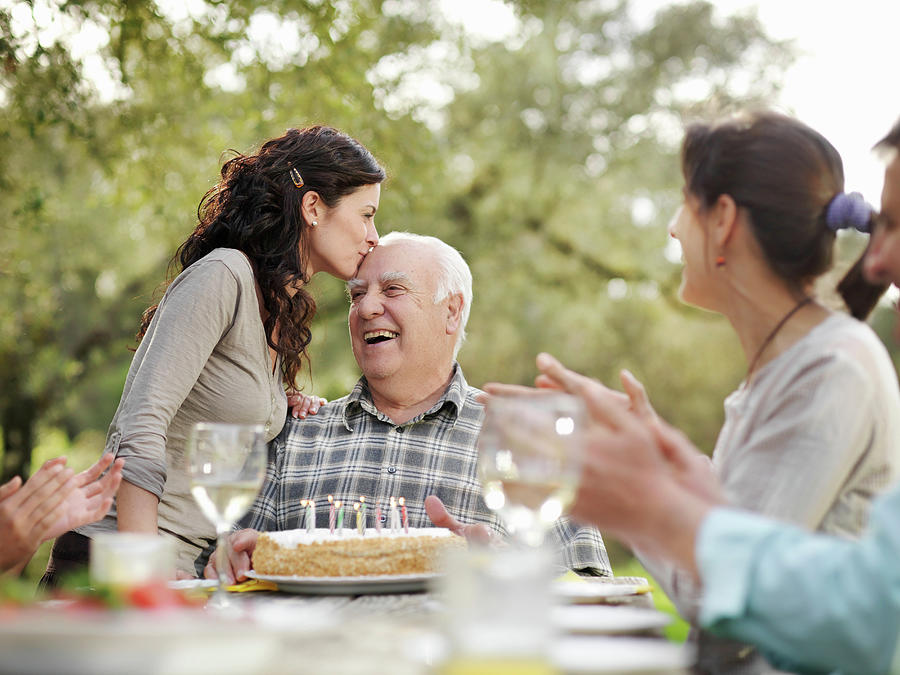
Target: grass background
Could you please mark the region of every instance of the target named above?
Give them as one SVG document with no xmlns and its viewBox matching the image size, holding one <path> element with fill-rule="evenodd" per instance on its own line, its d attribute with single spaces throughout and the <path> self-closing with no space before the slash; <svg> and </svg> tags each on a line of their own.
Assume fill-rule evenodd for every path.
<svg viewBox="0 0 900 675">
<path fill-rule="evenodd" d="M 664 593 L 655 579 L 651 577 L 636 558 L 630 557 L 612 565 L 615 576 L 634 576 L 646 578 L 651 587 L 654 604 L 658 610 L 671 616 L 673 620 L 663 631 L 664 635 L 669 641 L 683 643 L 686 639 L 690 627 L 688 622 L 683 619 L 668 596 Z"/>
</svg>

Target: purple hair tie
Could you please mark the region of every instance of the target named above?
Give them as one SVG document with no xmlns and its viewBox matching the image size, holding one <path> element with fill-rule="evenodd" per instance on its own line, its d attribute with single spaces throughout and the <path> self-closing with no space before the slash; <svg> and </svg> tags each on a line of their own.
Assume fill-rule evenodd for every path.
<svg viewBox="0 0 900 675">
<path fill-rule="evenodd" d="M 866 233 L 870 232 L 870 221 L 873 210 L 859 192 L 847 193 L 842 192 L 835 195 L 826 208 L 826 225 L 834 231 L 846 228 L 852 227 L 861 232 Z"/>
</svg>

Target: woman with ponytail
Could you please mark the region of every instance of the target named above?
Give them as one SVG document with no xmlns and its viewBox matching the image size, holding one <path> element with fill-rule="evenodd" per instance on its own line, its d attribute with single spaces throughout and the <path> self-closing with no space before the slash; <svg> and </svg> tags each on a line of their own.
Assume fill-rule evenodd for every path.
<svg viewBox="0 0 900 675">
<path fill-rule="evenodd" d="M 849 319 L 830 314 L 758 370 L 758 385 L 799 361 L 808 363 L 797 384 L 811 382 L 805 371 L 823 370 L 837 379 L 822 379 L 820 388 L 802 387 L 792 402 L 772 389 L 771 421 L 763 419 L 757 435 L 770 441 L 753 445 L 768 456 L 767 469 L 754 478 L 760 497 L 782 484 L 796 492 L 794 508 L 773 509 L 769 500 L 760 508 L 734 485 L 735 476 L 719 467 L 724 493 L 709 475 L 702 456 L 683 435 L 656 417 L 651 420 L 642 395 L 638 414 L 599 383 L 569 370 L 547 355 L 537 357 L 542 381 L 584 397 L 595 421 L 573 515 L 678 566 L 681 580 L 693 580 L 703 591 L 696 622 L 710 633 L 757 645 L 782 672 L 900 673 L 900 483 L 894 470 L 896 451 L 885 436 L 897 437 L 896 386 L 882 388 L 870 370 L 877 366 L 888 379 L 893 368 L 880 349 L 868 349 L 866 330 Z M 880 214 L 874 220 L 866 256 L 853 271 L 856 296 L 869 303 L 887 283 L 900 284 L 900 121 L 875 147 L 887 155 Z M 862 205 L 833 205 L 842 188 L 825 174 L 810 183 L 819 189 L 825 227 L 839 221 L 864 222 Z M 748 648 L 732 649 L 732 660 L 711 662 L 702 642 L 696 672 L 752 672 L 770 668 Z M 822 523 L 809 518 L 810 485 L 819 483 L 823 474 L 830 476 L 836 498 Z M 871 493 L 890 485 L 868 508 L 868 526 L 858 539 L 839 525 L 854 522 Z M 782 414 L 799 414 L 798 430 L 791 434 L 775 434 L 786 426 L 777 419 Z M 855 365 L 859 380 L 872 380 L 869 387 L 847 385 Z M 771 157 L 775 177 L 786 179 L 776 166 L 785 156 L 777 151 Z M 811 420 L 803 410 L 806 405 L 822 409 L 818 419 Z M 689 179 L 685 208 L 690 208 L 695 184 Z M 804 341 L 812 342 L 821 353 L 817 363 Z M 715 450 L 729 450 L 729 458 L 742 448 L 720 445 Z M 775 518 L 753 513 L 761 510 Z"/>
<path fill-rule="evenodd" d="M 886 287 L 870 285 L 853 269 L 838 286 L 850 314 L 831 310 L 817 298 L 814 282 L 831 268 L 837 230 L 849 228 L 869 233 L 874 213 L 859 194 L 845 194 L 842 161 L 836 149 L 820 134 L 795 119 L 775 114 L 762 113 L 711 124 L 696 124 L 687 129 L 682 148 L 685 201 L 669 232 L 682 243 L 685 258 L 681 294 L 684 301 L 725 315 L 736 332 L 749 364 L 745 379 L 725 401 L 725 420 L 712 456 L 712 465 L 731 504 L 828 534 L 857 538 L 865 526 L 871 501 L 900 475 L 900 397 L 896 375 L 885 346 L 863 321 Z M 709 673 L 767 673 L 773 668 L 751 648 L 697 631 L 699 671 Z M 696 622 L 699 594 L 689 574 L 644 555 L 652 574 L 658 575 L 686 618 Z"/>
<path fill-rule="evenodd" d="M 848 226 L 868 233 L 873 212 L 858 195 L 845 194 L 841 156 L 825 138 L 799 121 L 774 113 L 759 113 L 687 128 L 682 148 L 684 202 L 668 230 L 681 244 L 684 261 L 680 294 L 684 302 L 724 315 L 735 330 L 748 364 L 744 382 L 725 400 L 725 417 L 706 476 L 710 487 L 720 483 L 730 504 L 829 534 L 855 538 L 865 528 L 870 502 L 900 475 L 900 395 L 892 362 L 878 336 L 862 321 L 886 287 L 869 285 L 855 270 L 839 285 L 852 316 L 828 308 L 817 297 L 813 283 L 831 267 L 836 231 Z M 699 647 L 697 673 L 769 673 L 772 667 L 750 647 L 693 631 Z M 701 589 L 690 573 L 653 556 L 654 542 L 634 540 L 640 558 L 686 618 L 696 623 Z M 588 388 L 629 406 L 654 425 L 657 420 L 640 384 L 623 374 L 628 397 L 614 394 L 597 383 Z M 562 366 L 545 354 L 537 363 L 546 376 L 538 382 L 561 387 Z M 603 489 L 589 461 L 581 487 L 582 493 Z M 576 508 L 572 514 L 604 527 L 610 520 Z"/>
<path fill-rule="evenodd" d="M 189 431 L 197 421 L 257 424 L 265 427 L 267 442 L 276 436 L 284 424 L 288 403 L 285 391 L 293 387 L 307 354 L 315 302 L 305 287 L 314 274 L 325 272 L 341 279 L 352 278 L 368 251 L 379 242 L 374 222 L 385 172 L 365 147 L 345 134 L 324 125 L 292 130 L 263 144 L 256 154 L 238 154 L 223 165 L 219 182 L 200 200 L 197 226 L 176 253 L 171 266 L 178 270 L 160 302 L 144 312 L 138 336 L 140 343 L 127 376 L 124 391 L 108 433 L 105 451 L 127 460 L 114 507 L 103 520 L 62 535 L 55 544 L 43 583 L 53 585 L 58 574 L 87 563 L 90 536 L 106 531 L 158 533 L 174 540 L 179 575 L 196 576 L 205 564 L 200 555 L 216 539 L 214 530 L 195 504 L 182 463 Z"/>
</svg>

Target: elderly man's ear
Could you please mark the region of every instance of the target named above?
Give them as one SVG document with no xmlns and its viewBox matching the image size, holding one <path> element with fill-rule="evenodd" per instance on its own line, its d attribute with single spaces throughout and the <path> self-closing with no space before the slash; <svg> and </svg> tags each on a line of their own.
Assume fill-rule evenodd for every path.
<svg viewBox="0 0 900 675">
<path fill-rule="evenodd" d="M 447 334 L 451 335 L 457 333 L 459 329 L 462 317 L 463 305 L 463 297 L 461 293 L 450 295 L 448 302 L 447 319 Z"/>
</svg>

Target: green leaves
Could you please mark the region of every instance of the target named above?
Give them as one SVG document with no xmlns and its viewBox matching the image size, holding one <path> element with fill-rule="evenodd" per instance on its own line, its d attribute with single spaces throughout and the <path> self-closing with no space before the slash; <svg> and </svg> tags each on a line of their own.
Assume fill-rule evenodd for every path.
<svg viewBox="0 0 900 675">
<path fill-rule="evenodd" d="M 390 170 L 377 220 L 379 231 L 406 230 L 439 236 L 461 250 L 475 273 L 475 298 L 467 343 L 460 356 L 472 384 L 490 380 L 531 381 L 534 354 L 544 348 L 613 385 L 618 367 L 627 366 L 646 382 L 657 409 L 701 440 L 713 437 L 721 414 L 718 401 L 739 377 L 742 362 L 724 325 L 680 305 L 675 298 L 680 268 L 664 257 L 666 222 L 679 201 L 680 176 L 676 157 L 683 116 L 711 106 L 726 110 L 738 101 L 770 99 L 789 52 L 768 40 L 754 18 L 722 18 L 708 2 L 666 7 L 649 26 L 636 24 L 625 3 L 511 1 L 519 24 L 505 40 L 476 39 L 443 17 L 438 0 L 251 1 L 219 0 L 204 3 L 92 0 L 79 2 L 15 3 L 0 10 L 0 210 L 8 215 L 0 224 L 0 414 L 27 400 L 39 424 L 63 427 L 73 436 L 111 417 L 117 403 L 108 383 L 127 368 L 134 330 L 176 247 L 194 226 L 199 199 L 216 179 L 223 150 L 249 151 L 291 126 L 322 122 L 339 127 L 364 142 Z M 330 398 L 345 394 L 358 374 L 346 334 L 346 303 L 340 281 L 315 279 L 320 311 L 314 327 L 312 390 Z M 10 435 L 5 424 L 6 450 L 27 457 L 27 428 Z"/>
</svg>

